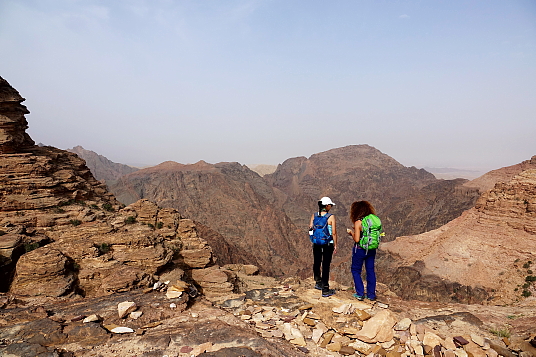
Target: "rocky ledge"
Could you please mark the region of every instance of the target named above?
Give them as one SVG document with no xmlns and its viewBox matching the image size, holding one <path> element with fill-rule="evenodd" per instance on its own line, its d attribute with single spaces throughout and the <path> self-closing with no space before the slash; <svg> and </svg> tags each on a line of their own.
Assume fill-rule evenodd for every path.
<svg viewBox="0 0 536 357">
<path fill-rule="evenodd" d="M 163 282 L 152 287 L 108 296 L 82 299 L 52 298 L 38 300 L 26 298 L 0 297 L 0 354 L 4 356 L 167 356 L 180 357 L 203 356 L 323 356 L 418 357 L 423 356 L 446 357 L 498 357 L 534 356 L 536 352 L 533 327 L 536 322 L 534 306 L 490 307 L 450 304 L 441 305 L 398 300 L 382 283 L 379 287 L 384 298 L 380 301 L 359 301 L 352 298 L 350 288 L 334 284 L 338 293 L 328 298 L 322 298 L 319 291 L 314 289 L 312 279 L 303 281 L 292 278 L 281 282 L 273 278 L 243 275 L 238 278 L 243 289 L 241 293 L 221 295 L 216 300 L 188 294 L 170 295 L 170 285 Z M 243 272 L 251 268 L 232 266 Z"/>
</svg>

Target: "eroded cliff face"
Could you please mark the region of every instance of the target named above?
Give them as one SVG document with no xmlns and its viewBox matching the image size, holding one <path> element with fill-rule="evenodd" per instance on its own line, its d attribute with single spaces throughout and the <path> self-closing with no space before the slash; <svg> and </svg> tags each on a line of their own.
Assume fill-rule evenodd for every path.
<svg viewBox="0 0 536 357">
<path fill-rule="evenodd" d="M 0 76 L 0 153 L 13 153 L 26 147 L 30 147 L 35 144 L 25 131 L 29 127 L 24 115 L 29 113 L 27 108 L 21 104 L 25 99 L 4 79 Z"/>
<path fill-rule="evenodd" d="M 429 301 L 438 301 L 453 300 L 468 303 L 487 301 L 491 303 L 510 303 L 522 297 L 536 292 L 532 280 L 532 262 L 536 262 L 536 169 L 531 169 L 522 172 L 507 183 L 497 183 L 493 189 L 482 194 L 475 207 L 465 212 L 459 217 L 438 229 L 418 235 L 398 237 L 395 241 L 384 243 L 381 247 L 381 251 L 389 255 L 382 260 L 381 270 L 383 279 L 390 285 L 396 293 L 407 298 Z M 439 282 L 426 284 L 426 280 Z"/>
<path fill-rule="evenodd" d="M 473 180 L 464 183 L 464 187 L 474 187 L 479 188 L 480 192 L 484 192 L 494 188 L 497 183 L 501 182 L 506 183 L 510 181 L 513 177 L 519 174 L 523 171 L 531 169 L 536 169 L 536 155 L 529 159 L 517 164 L 490 171 L 479 177 Z"/>
<path fill-rule="evenodd" d="M 24 99 L 4 79 L 0 78 L 0 256 L 0 290 L 4 291 L 9 288 L 17 260 L 27 250 L 46 244 L 50 241 L 45 232 L 59 226 L 67 226 L 76 223 L 94 222 L 105 216 L 104 207 L 110 210 L 117 209 L 120 205 L 101 183 L 94 179 L 83 160 L 73 154 L 50 147 L 37 147 L 25 131 L 28 126 L 24 114 L 29 112 L 21 103 Z"/>
</svg>

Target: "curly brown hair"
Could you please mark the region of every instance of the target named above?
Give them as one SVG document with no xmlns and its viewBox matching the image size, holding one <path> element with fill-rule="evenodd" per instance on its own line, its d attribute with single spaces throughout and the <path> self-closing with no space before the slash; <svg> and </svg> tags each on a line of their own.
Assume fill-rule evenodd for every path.
<svg viewBox="0 0 536 357">
<path fill-rule="evenodd" d="M 366 201 L 357 201 L 352 203 L 350 210 L 350 218 L 351 222 L 355 222 L 370 214 L 376 214 L 376 212 L 374 208 L 370 202 Z"/>
</svg>

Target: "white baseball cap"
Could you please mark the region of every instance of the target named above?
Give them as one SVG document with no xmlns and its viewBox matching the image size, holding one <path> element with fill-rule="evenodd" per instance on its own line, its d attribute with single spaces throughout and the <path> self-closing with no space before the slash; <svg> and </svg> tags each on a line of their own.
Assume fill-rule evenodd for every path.
<svg viewBox="0 0 536 357">
<path fill-rule="evenodd" d="M 327 205 L 333 205 L 333 206 L 335 205 L 329 197 L 322 197 L 320 201 L 321 201 L 322 205 L 326 206 Z"/>
</svg>

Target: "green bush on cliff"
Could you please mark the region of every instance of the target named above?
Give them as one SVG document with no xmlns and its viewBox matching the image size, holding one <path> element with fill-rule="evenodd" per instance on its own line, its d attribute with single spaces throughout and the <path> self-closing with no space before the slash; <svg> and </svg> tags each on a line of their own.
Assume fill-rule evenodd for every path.
<svg viewBox="0 0 536 357">
<path fill-rule="evenodd" d="M 112 204 L 108 203 L 104 203 L 102 206 L 102 207 L 105 211 L 114 212 L 114 208 L 113 208 Z"/>
<path fill-rule="evenodd" d="M 86 206 L 86 203 L 84 201 L 80 200 L 67 200 L 69 201 L 62 202 L 57 206 L 66 206 L 75 204 L 79 205 Z"/>
<path fill-rule="evenodd" d="M 73 226 L 77 226 L 81 224 L 82 222 L 80 220 L 76 219 L 71 219 L 70 222 Z"/>
<path fill-rule="evenodd" d="M 111 247 L 110 246 L 110 245 L 106 243 L 103 243 L 97 246 L 97 247 L 100 253 L 101 254 L 105 254 L 109 252 Z"/>
<path fill-rule="evenodd" d="M 125 219 L 124 223 L 125 221 L 125 224 L 134 224 L 136 221 L 135 217 L 131 216 L 129 216 Z"/>
<path fill-rule="evenodd" d="M 35 242 L 31 243 L 26 243 L 24 244 L 24 248 L 26 253 L 34 250 L 38 248 L 39 248 L 39 243 Z"/>
</svg>

